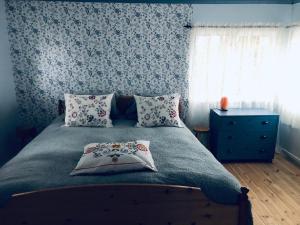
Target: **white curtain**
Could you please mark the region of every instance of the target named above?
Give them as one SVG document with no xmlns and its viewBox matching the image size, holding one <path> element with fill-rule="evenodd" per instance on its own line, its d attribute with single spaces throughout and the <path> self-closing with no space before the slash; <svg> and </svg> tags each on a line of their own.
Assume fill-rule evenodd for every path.
<svg viewBox="0 0 300 225">
<path fill-rule="evenodd" d="M 293 123 L 296 117 L 300 117 L 300 103 L 297 107 L 296 102 L 297 91 L 296 86 L 300 90 L 299 76 L 300 50 L 299 29 L 295 28 L 289 33 L 290 29 L 279 27 L 270 28 L 262 27 L 201 27 L 197 28 L 193 28 L 191 34 L 190 57 L 189 75 L 190 79 L 190 108 L 187 120 L 187 124 L 191 126 L 198 125 L 203 125 L 208 126 L 209 109 L 219 107 L 219 101 L 222 96 L 227 96 L 229 99 L 229 105 L 233 108 L 266 108 L 283 113 L 286 121 L 293 114 Z"/>
</svg>

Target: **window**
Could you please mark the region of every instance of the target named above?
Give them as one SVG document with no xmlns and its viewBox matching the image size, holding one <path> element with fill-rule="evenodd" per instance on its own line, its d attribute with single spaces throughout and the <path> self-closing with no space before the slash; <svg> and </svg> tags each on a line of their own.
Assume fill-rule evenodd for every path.
<svg viewBox="0 0 300 225">
<path fill-rule="evenodd" d="M 290 85 L 298 86 L 299 82 L 295 80 L 296 76 L 295 71 L 299 73 L 300 69 L 295 67 L 296 63 L 291 67 L 291 61 L 299 60 L 300 48 L 300 35 L 296 32 L 286 28 L 280 27 L 268 28 L 270 27 L 231 27 L 222 28 L 216 27 L 200 27 L 192 29 L 191 36 L 189 77 L 190 75 L 190 109 L 187 121 L 189 125 L 203 124 L 207 124 L 209 112 L 210 108 L 219 106 L 219 101 L 222 96 L 228 96 L 230 103 L 230 107 L 261 107 L 273 109 L 279 111 L 287 110 L 289 104 L 290 109 L 289 112 L 296 109 L 292 103 L 292 95 Z M 290 82 L 286 83 L 287 77 Z"/>
</svg>

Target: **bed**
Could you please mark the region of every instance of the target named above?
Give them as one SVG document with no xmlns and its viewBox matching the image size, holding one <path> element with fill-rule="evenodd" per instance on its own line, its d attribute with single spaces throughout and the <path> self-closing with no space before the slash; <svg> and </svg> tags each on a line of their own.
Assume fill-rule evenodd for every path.
<svg viewBox="0 0 300 225">
<path fill-rule="evenodd" d="M 214 157 L 194 136 L 187 127 L 179 128 L 170 127 L 136 128 L 134 120 L 115 119 L 113 128 L 69 127 L 64 126 L 64 118 L 62 114 L 57 118 L 38 136 L 17 155 L 0 169 L 0 225 L 21 224 L 72 224 L 135 225 L 163 225 L 195 224 L 208 225 L 212 224 L 239 225 L 251 224 L 250 206 L 247 195 L 248 189 L 240 186 L 236 178 L 225 169 Z M 158 172 L 142 171 L 110 175 L 78 176 L 69 176 L 70 172 L 76 166 L 85 145 L 94 142 L 106 142 L 136 140 L 138 139 L 150 140 L 150 147 Z M 60 106 L 60 113 L 64 112 Z"/>
</svg>

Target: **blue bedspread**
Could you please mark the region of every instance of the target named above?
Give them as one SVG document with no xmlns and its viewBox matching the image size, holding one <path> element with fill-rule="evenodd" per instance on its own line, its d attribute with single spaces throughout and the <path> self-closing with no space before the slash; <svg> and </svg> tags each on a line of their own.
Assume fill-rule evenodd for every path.
<svg viewBox="0 0 300 225">
<path fill-rule="evenodd" d="M 167 127 L 145 128 L 134 128 L 135 122 L 127 120 L 116 120 L 113 128 L 64 127 L 63 117 L 59 117 L 37 137 L 22 150 L 19 154 L 7 163 L 0 170 L 0 198 L 4 199 L 11 194 L 43 189 L 77 185 L 94 184 L 132 183 L 155 184 L 168 184 L 200 187 L 210 199 L 220 203 L 227 204 L 236 203 L 240 190 L 240 185 L 236 178 L 227 171 L 214 157 L 194 136 L 186 127 L 182 128 Z M 158 172 L 145 171 L 133 172 L 111 175 L 70 176 L 69 174 L 76 165 L 83 152 L 83 147 L 87 144 L 95 142 L 120 142 L 134 140 L 139 139 L 150 140 L 150 149 L 157 168 Z"/>
</svg>

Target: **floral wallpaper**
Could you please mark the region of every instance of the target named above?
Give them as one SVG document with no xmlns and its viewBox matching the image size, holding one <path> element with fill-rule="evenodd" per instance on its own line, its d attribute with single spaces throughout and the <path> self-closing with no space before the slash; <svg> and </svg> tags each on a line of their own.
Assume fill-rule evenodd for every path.
<svg viewBox="0 0 300 225">
<path fill-rule="evenodd" d="M 191 5 L 165 4 L 145 4 L 66 2 L 11 0 L 6 0 L 6 8 L 8 20 L 8 26 L 17 96 L 20 110 L 20 118 L 24 126 L 34 125 L 39 128 L 45 128 L 57 114 L 57 103 L 59 99 L 63 99 L 64 93 L 81 94 L 105 94 L 115 92 L 126 95 L 159 95 L 177 92 L 182 95 L 184 102 L 184 112 L 186 112 L 188 91 L 187 58 L 189 31 L 184 26 L 190 22 L 192 10 Z"/>
</svg>

